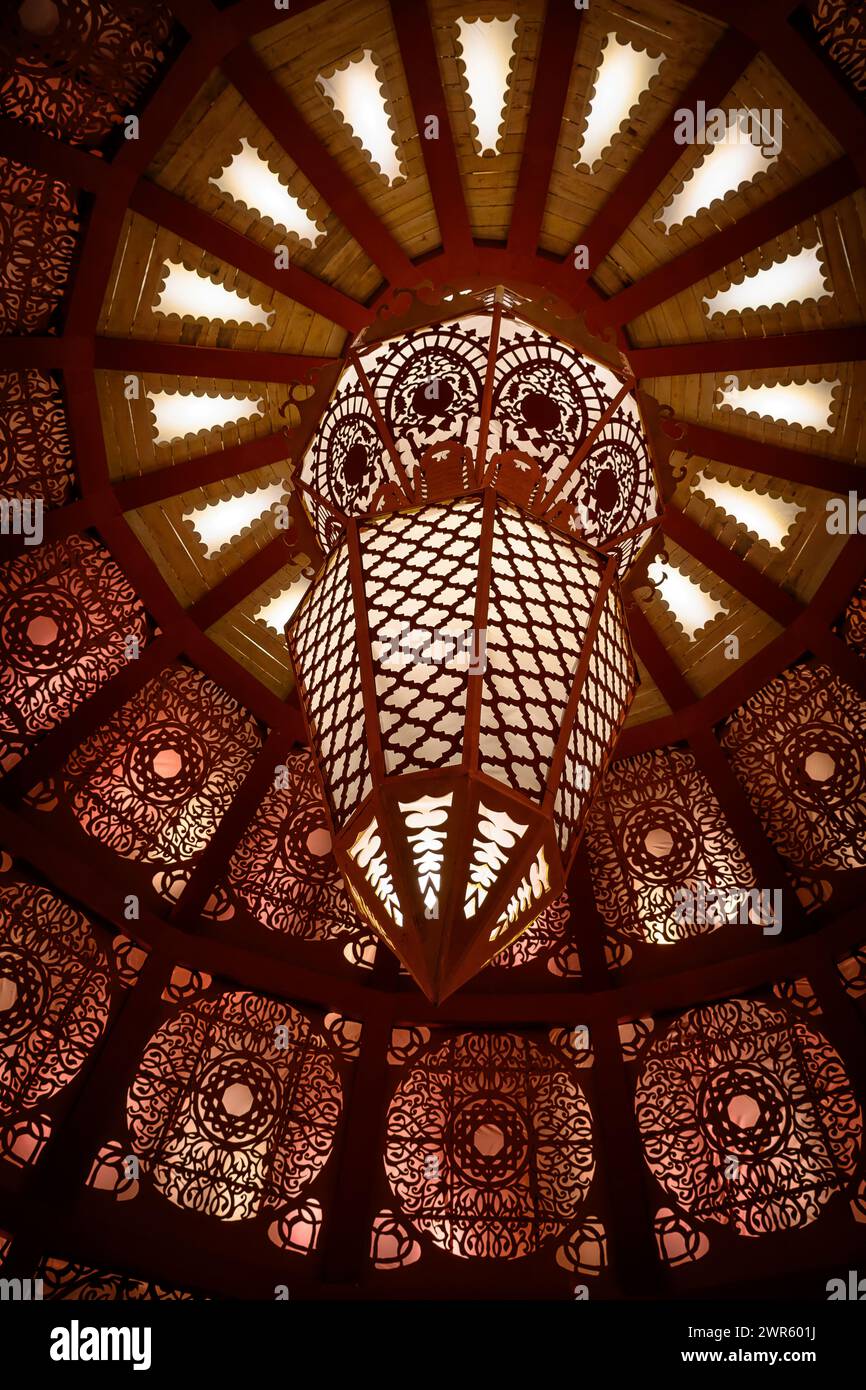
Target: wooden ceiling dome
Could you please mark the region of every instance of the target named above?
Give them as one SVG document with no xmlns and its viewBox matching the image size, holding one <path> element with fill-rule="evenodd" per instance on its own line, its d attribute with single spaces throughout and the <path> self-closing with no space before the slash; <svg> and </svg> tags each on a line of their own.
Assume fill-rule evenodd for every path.
<svg viewBox="0 0 866 1390">
<path fill-rule="evenodd" d="M 777 1294 L 856 1262 L 866 1228 L 866 933 L 866 502 L 866 115 L 862 17 L 837 0 L 671 3 L 666 0 L 291 0 L 24 0 L 0 17 L 0 1255 L 2 1276 L 43 1279 L 47 1298 L 269 1297 L 284 1284 L 303 1297 L 521 1297 L 688 1297 L 749 1286 Z M 489 943 L 434 1004 L 379 939 L 339 872 L 305 696 L 316 669 L 294 670 L 286 637 L 333 545 L 335 511 L 357 518 L 400 507 L 438 501 L 433 459 L 470 468 L 454 495 L 531 468 L 539 517 L 556 494 L 588 546 L 622 540 L 616 602 L 635 660 L 617 700 L 573 859 L 492 960 Z M 447 383 L 447 400 L 396 427 L 388 393 L 405 364 L 414 398 L 429 377 Z M 512 417 L 496 394 L 508 354 L 536 371 Z M 609 535 L 597 517 L 618 507 L 630 466 L 642 472 Z M 472 379 L 473 405 L 458 408 L 459 382 Z M 724 1162 L 733 1152 L 742 1180 L 734 1192 Z"/>
</svg>

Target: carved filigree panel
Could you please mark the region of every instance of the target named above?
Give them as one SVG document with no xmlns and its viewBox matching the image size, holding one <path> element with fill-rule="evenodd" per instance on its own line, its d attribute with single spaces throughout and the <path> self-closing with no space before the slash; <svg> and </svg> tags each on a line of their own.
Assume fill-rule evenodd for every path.
<svg viewBox="0 0 866 1390">
<path fill-rule="evenodd" d="M 72 489 L 74 469 L 65 412 L 60 391 L 53 379 L 38 369 L 0 374 L 0 497 L 41 499 L 49 507 L 61 506 L 68 500 Z"/>
<path fill-rule="evenodd" d="M 514 1034 L 469 1033 L 434 1043 L 410 1063 L 389 1107 L 385 1162 L 388 1181 L 401 1216 L 421 1238 L 456 1256 L 516 1260 L 540 1249 L 581 1216 L 594 1173 L 591 1112 L 572 1067 L 546 1043 Z"/>
<path fill-rule="evenodd" d="M 618 762 L 610 766 L 588 822 L 586 841 L 597 908 L 609 930 L 619 937 L 664 945 L 723 926 L 722 914 L 683 910 L 690 894 L 698 910 L 702 891 L 720 889 L 732 894 L 753 888 L 755 880 L 749 861 L 734 836 L 710 787 L 690 752 L 669 748 Z"/>
<path fill-rule="evenodd" d="M 83 534 L 52 545 L 27 547 L 0 572 L 0 764 L 10 767 L 33 741 L 63 721 L 121 669 L 146 644 L 148 633 L 144 609 L 121 571 L 104 547 Z"/>
<path fill-rule="evenodd" d="M 284 1003 L 242 991 L 229 991 L 183 1004 L 150 1039 L 128 1093 L 127 1116 L 133 1149 L 156 1189 L 177 1206 L 228 1221 L 246 1220 L 262 1213 L 282 1214 L 307 1192 L 329 1159 L 342 1106 L 342 1087 L 337 1062 L 321 1031 L 303 1013 Z"/>
<path fill-rule="evenodd" d="M 825 665 L 793 667 L 759 691 L 734 713 L 726 723 L 721 740 L 733 767 L 768 835 L 781 854 L 798 869 L 845 869 L 866 866 L 866 752 L 863 740 L 866 703 Z"/>
<path fill-rule="evenodd" d="M 656 1033 L 644 1052 L 635 1097 L 636 1114 L 648 1167 L 681 1218 L 702 1228 L 724 1225 L 740 1236 L 758 1237 L 802 1227 L 814 1222 L 835 1193 L 849 1187 L 862 1149 L 862 1115 L 839 1055 L 802 1011 L 747 999 L 736 999 L 688 1011 L 673 1020 L 662 1034 Z M 705 1252 L 708 1235 L 706 1229 L 697 1240 L 692 1259 Z"/>
<path fill-rule="evenodd" d="M 261 735 L 255 722 L 237 702 L 199 672 L 177 664 L 154 678 L 66 760 L 62 775 L 66 798 L 84 830 L 101 844 L 126 858 L 172 868 L 195 859 L 209 842 L 261 747 Z"/>
</svg>

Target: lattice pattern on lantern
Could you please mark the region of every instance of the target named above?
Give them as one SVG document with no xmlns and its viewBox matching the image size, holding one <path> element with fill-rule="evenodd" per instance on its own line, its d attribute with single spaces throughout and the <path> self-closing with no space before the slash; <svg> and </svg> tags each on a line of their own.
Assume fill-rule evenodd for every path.
<svg viewBox="0 0 866 1390">
<path fill-rule="evenodd" d="M 24 371 L 0 375 L 0 496 L 39 499 L 48 507 L 61 506 L 68 500 L 72 489 L 74 468 L 61 393 L 52 378 L 35 368 Z"/>
<path fill-rule="evenodd" d="M 452 765 L 460 762 L 466 709 L 467 671 L 466 647 L 472 648 L 482 507 L 478 496 L 388 516 L 361 529 L 361 547 L 376 693 L 386 772 L 399 773 Z M 430 649 L 437 635 L 446 632 L 470 640 L 445 661 Z"/>
<path fill-rule="evenodd" d="M 486 646 L 488 667 L 481 710 L 480 769 L 539 800 L 543 793 L 593 607 L 601 582 L 604 561 L 516 509 L 500 502 L 497 509 L 494 531 Z"/>
<path fill-rule="evenodd" d="M 37 737 L 56 726 L 121 669 L 148 638 L 144 608 L 105 548 L 83 534 L 49 546 L 27 548 L 0 572 L 0 765 L 9 767 Z"/>
<path fill-rule="evenodd" d="M 690 753 L 676 748 L 648 753 L 611 765 L 587 823 L 586 839 L 596 904 L 607 928 L 617 936 L 657 944 L 667 944 L 712 931 L 739 917 L 740 894 L 754 888 L 755 877 L 747 857 L 735 839 L 712 790 Z"/>
<path fill-rule="evenodd" d="M 307 592 L 286 632 L 337 835 L 336 856 L 357 906 L 431 996 L 442 997 L 509 945 L 560 892 L 592 792 L 633 691 L 634 670 L 613 585 L 613 565 L 607 558 L 490 490 L 355 521 Z M 554 813 L 559 823 L 561 850 L 554 837 Z M 577 735 L 571 733 L 575 713 L 582 723 Z"/>
<path fill-rule="evenodd" d="M 111 974 L 107 958 L 98 945 L 88 919 L 45 889 L 21 881 L 0 886 L 0 1146 L 0 1156 L 22 1165 L 38 1159 L 40 1135 L 48 1132 L 44 1116 L 36 1113 L 75 1078 L 106 1027 L 109 1011 Z"/>
<path fill-rule="evenodd" d="M 235 701 L 198 672 L 178 664 L 149 681 L 143 689 L 68 758 L 63 771 L 66 797 L 83 830 L 122 857 L 165 866 L 189 863 L 207 846 L 261 746 L 261 735 L 253 719 Z M 156 874 L 158 888 L 163 875 Z"/>
<path fill-rule="evenodd" d="M 385 1172 L 400 1213 L 418 1234 L 445 1251 L 460 1257 L 511 1260 L 531 1255 L 557 1236 L 582 1213 L 594 1174 L 591 1113 L 572 1066 L 547 1044 L 515 1034 L 466 1033 L 433 1045 L 409 1065 L 388 1109 Z"/>
<path fill-rule="evenodd" d="M 94 1267 L 56 1257 L 47 1257 L 40 1262 L 36 1276 L 43 1281 L 43 1300 L 98 1301 L 187 1301 L 196 1297 L 192 1293 L 113 1272 L 103 1271 Z"/>
<path fill-rule="evenodd" d="M 365 737 L 360 662 L 356 635 L 348 550 L 345 546 L 333 553 L 302 600 L 291 625 L 291 652 L 299 689 L 310 723 L 315 753 L 322 768 L 337 825 L 342 826 L 371 788 L 369 755 Z"/>
<path fill-rule="evenodd" d="M 50 326 L 52 317 L 66 290 L 79 233 L 76 203 L 69 186 L 16 161 L 0 158 L 0 242 L 4 249 L 4 275 L 3 294 L 0 300 L 0 335 L 40 333 Z"/>
<path fill-rule="evenodd" d="M 738 1235 L 756 1237 L 806 1226 L 816 1220 L 833 1195 L 848 1188 L 860 1155 L 863 1117 L 840 1058 L 824 1037 L 800 1014 L 756 1000 L 736 999 L 685 1012 L 648 1046 L 636 1089 L 635 1108 L 647 1164 L 669 1199 L 694 1222 L 727 1225 Z"/>
<path fill-rule="evenodd" d="M 321 1033 L 304 1014 L 286 1004 L 239 990 L 197 1000 L 181 1009 L 150 1039 L 128 1094 L 127 1115 L 132 1146 L 157 1190 L 175 1205 L 227 1221 L 247 1220 L 262 1212 L 279 1213 L 307 1192 L 329 1159 L 342 1106 L 342 1088 L 337 1064 Z"/>
<path fill-rule="evenodd" d="M 628 381 L 569 345 L 520 320 L 512 309 L 491 306 L 489 313 L 477 312 L 362 349 L 359 357 L 376 410 L 354 363 L 350 363 L 301 469 L 301 480 L 320 496 L 307 495 L 319 537 L 326 549 L 338 542 L 340 527 L 327 508 L 348 516 L 360 516 L 408 501 L 430 500 L 429 473 L 445 463 L 462 483 L 450 491 L 468 490 L 473 480 L 494 482 L 505 472 L 518 479 L 536 510 L 556 504 L 595 545 L 648 524 L 657 512 L 656 483 L 637 404 L 629 393 L 613 408 Z M 644 537 L 625 543 L 621 569 L 631 562 Z M 486 425 L 484 457 L 478 455 L 483 419 Z M 484 408 L 485 388 L 489 388 L 489 421 Z"/>
<path fill-rule="evenodd" d="M 562 776 L 555 804 L 558 843 L 564 856 L 568 856 L 573 849 L 583 818 L 601 782 L 618 733 L 624 722 L 634 685 L 635 676 L 621 600 L 618 594 L 610 591 L 605 598 L 594 644 L 594 659 L 588 670 L 577 707 L 574 725 L 567 747 Z"/>
<path fill-rule="evenodd" d="M 862 742 L 866 705 L 851 687 L 822 665 L 802 665 L 785 672 L 742 705 L 727 722 L 721 739 L 732 765 L 770 839 L 789 862 L 802 869 L 845 869 L 866 866 L 866 756 Z"/>
<path fill-rule="evenodd" d="M 308 941 L 347 939 L 369 941 L 347 896 L 332 851 L 332 842 L 323 795 L 310 754 L 301 752 L 285 758 L 286 784 L 270 788 L 232 856 L 226 879 L 231 893 L 258 921 L 271 930 Z"/>
<path fill-rule="evenodd" d="M 6 6 L 0 22 L 0 57 L 3 74 L 0 84 L 0 111 L 6 117 L 44 130 L 46 134 L 73 144 L 96 144 L 133 108 L 137 97 L 158 71 L 172 23 L 169 6 L 149 0 L 123 0 L 122 4 L 105 0 L 67 0 L 49 7 L 52 12 L 47 18 L 43 11 L 33 23 L 33 6 Z"/>
</svg>

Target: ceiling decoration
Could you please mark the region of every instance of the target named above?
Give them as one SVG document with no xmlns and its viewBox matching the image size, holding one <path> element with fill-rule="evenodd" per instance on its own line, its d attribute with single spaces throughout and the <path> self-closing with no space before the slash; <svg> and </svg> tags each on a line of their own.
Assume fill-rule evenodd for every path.
<svg viewBox="0 0 866 1390">
<path fill-rule="evenodd" d="M 42 1278 L 52 1298 L 382 1298 L 676 1298 L 826 1294 L 827 1269 L 857 1267 L 866 1215 L 863 1143 L 866 539 L 858 526 L 865 438 L 862 24 L 835 0 L 747 5 L 555 0 L 296 0 L 284 11 L 263 0 L 24 0 L 0 16 L 0 890 L 0 1262 L 3 1278 Z M 457 652 L 392 639 L 441 627 L 470 640 Z M 770 112 L 763 145 L 744 111 Z M 679 143 L 683 110 L 696 115 L 695 139 Z"/>
</svg>

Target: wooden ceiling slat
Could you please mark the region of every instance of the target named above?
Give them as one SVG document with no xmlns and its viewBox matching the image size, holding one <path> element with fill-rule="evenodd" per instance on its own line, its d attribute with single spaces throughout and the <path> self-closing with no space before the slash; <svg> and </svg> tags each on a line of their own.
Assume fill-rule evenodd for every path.
<svg viewBox="0 0 866 1390">
<path fill-rule="evenodd" d="M 794 620 L 803 610 L 803 605 L 698 524 L 674 507 L 667 507 L 661 524 L 665 534 L 681 546 L 758 607 L 783 626 Z"/>
</svg>

